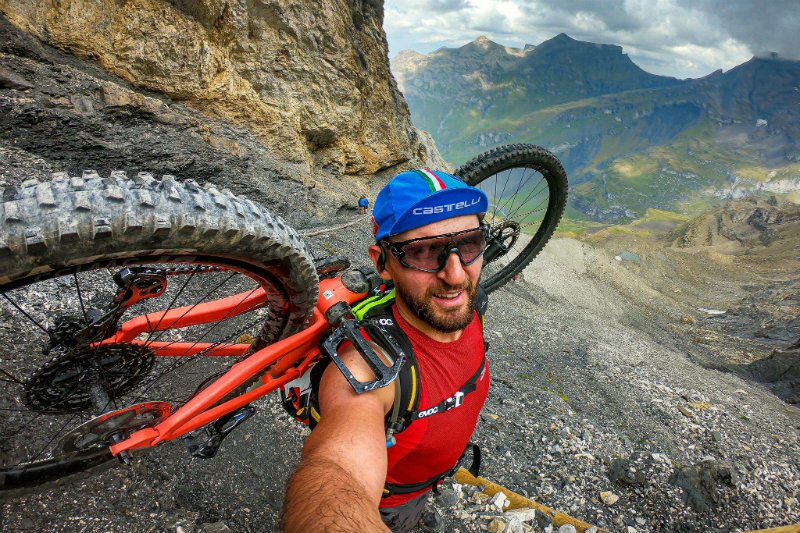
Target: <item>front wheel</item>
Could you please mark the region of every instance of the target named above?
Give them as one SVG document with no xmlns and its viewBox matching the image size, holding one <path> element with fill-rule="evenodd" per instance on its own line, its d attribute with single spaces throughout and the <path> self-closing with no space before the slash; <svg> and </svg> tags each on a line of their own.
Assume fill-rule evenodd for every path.
<svg viewBox="0 0 800 533">
<path fill-rule="evenodd" d="M 293 230 L 261 207 L 224 190 L 142 174 L 132 179 L 119 172 L 106 179 L 87 171 L 82 178 L 57 175 L 49 182 L 30 181 L 0 190 L 0 444 L 0 494 L 48 482 L 92 468 L 112 458 L 108 447 L 138 430 L 158 423 L 223 373 L 250 347 L 265 345 L 303 329 L 317 299 L 317 276 L 312 258 Z M 100 343 L 137 316 L 143 332 L 126 342 Z M 224 299 L 226 311 L 189 321 L 200 310 L 219 309 Z"/>
<path fill-rule="evenodd" d="M 522 271 L 541 250 L 553 234 L 565 209 L 568 185 L 566 173 L 556 156 L 544 148 L 529 144 L 511 144 L 492 149 L 467 162 L 456 171 L 456 175 L 470 185 L 478 187 L 486 193 L 489 199 L 489 209 L 484 220 L 491 228 L 488 246 L 485 253 L 481 284 L 486 292 L 492 292 Z"/>
</svg>

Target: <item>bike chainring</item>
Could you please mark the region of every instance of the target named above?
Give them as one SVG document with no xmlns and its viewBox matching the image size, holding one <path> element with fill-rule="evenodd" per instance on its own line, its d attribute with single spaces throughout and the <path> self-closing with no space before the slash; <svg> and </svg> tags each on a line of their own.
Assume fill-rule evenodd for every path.
<svg viewBox="0 0 800 533">
<path fill-rule="evenodd" d="M 154 427 L 170 414 L 170 405 L 165 402 L 146 402 L 127 407 L 119 410 L 106 413 L 73 429 L 60 440 L 56 448 L 63 453 L 70 454 L 79 453 L 110 446 L 127 438 L 134 432 L 147 427 Z"/>
<path fill-rule="evenodd" d="M 78 413 L 94 408 L 93 389 L 99 381 L 108 397 L 112 401 L 134 388 L 148 374 L 155 362 L 154 352 L 146 347 L 134 344 L 117 343 L 94 346 L 86 346 L 74 349 L 59 349 L 59 353 L 30 376 L 24 383 L 24 395 L 27 405 L 35 411 L 47 414 L 61 414 Z"/>
</svg>

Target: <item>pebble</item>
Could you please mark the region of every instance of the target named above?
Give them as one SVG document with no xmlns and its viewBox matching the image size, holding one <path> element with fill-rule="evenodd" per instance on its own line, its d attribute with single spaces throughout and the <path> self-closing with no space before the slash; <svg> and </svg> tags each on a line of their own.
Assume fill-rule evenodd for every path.
<svg viewBox="0 0 800 533">
<path fill-rule="evenodd" d="M 506 529 L 506 522 L 500 518 L 493 518 L 489 523 L 487 529 L 491 533 L 503 533 Z"/>
<path fill-rule="evenodd" d="M 607 505 L 611 506 L 615 504 L 619 500 L 619 496 L 610 491 L 604 491 L 600 493 L 601 500 Z"/>
<path fill-rule="evenodd" d="M 446 508 L 454 506 L 459 500 L 459 496 L 455 490 L 449 489 L 445 489 L 441 491 L 441 492 L 437 500 L 440 507 L 444 507 Z"/>
<path fill-rule="evenodd" d="M 577 533 L 576 529 L 573 525 L 569 524 L 565 524 L 565 525 L 560 526 L 558 530 L 558 533 Z"/>
<path fill-rule="evenodd" d="M 215 522 L 213 523 L 207 523 L 200 526 L 200 533 L 228 533 L 232 531 L 224 522 Z"/>
</svg>

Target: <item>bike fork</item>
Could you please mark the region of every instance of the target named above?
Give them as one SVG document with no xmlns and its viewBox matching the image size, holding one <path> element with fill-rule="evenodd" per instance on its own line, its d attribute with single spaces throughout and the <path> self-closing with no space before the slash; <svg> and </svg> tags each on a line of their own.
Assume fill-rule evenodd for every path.
<svg viewBox="0 0 800 533">
<path fill-rule="evenodd" d="M 255 414 L 255 407 L 248 405 L 237 410 L 225 415 L 216 420 L 181 437 L 191 456 L 196 458 L 207 459 L 213 458 L 218 452 L 223 439 L 228 435 L 236 428 Z"/>
</svg>

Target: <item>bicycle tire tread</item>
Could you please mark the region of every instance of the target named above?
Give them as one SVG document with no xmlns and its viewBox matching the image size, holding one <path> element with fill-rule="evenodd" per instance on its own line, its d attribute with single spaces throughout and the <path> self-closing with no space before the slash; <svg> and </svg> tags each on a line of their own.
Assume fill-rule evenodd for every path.
<svg viewBox="0 0 800 533">
<path fill-rule="evenodd" d="M 66 173 L 54 173 L 50 181 L 29 180 L 0 189 L 0 288 L 8 282 L 50 265 L 58 265 L 80 252 L 86 257 L 100 257 L 130 252 L 132 245 L 138 249 L 177 250 L 219 254 L 274 265 L 291 293 L 293 307 L 290 313 L 291 330 L 282 331 L 281 336 L 295 332 L 309 316 L 317 299 L 317 275 L 311 255 L 298 235 L 277 216 L 251 201 L 238 197 L 226 189 L 220 190 L 214 185 L 201 186 L 193 180 L 179 181 L 173 176 L 165 174 L 160 181 L 148 173 L 140 173 L 130 179 L 124 172 L 114 171 L 106 178 L 88 169 L 80 176 L 69 177 Z"/>
</svg>

